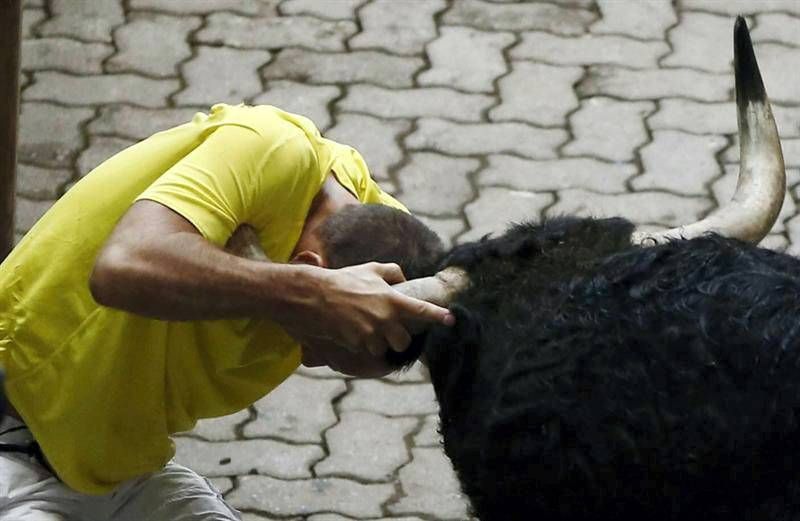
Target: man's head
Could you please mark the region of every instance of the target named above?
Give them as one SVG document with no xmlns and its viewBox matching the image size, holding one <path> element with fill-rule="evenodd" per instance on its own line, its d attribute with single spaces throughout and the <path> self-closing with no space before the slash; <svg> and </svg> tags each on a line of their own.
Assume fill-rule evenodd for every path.
<svg viewBox="0 0 800 521">
<path fill-rule="evenodd" d="M 418 219 L 411 215 L 391 207 L 374 204 L 347 204 L 328 215 L 317 225 L 308 227 L 300 241 L 301 248 L 296 250 L 293 262 L 302 262 L 333 269 L 370 262 L 394 263 L 399 265 L 407 279 L 433 275 L 444 252 L 443 246 L 437 235 Z M 303 345 L 303 363 L 308 366 L 327 365 L 341 372 L 361 376 L 380 376 L 397 369 L 383 358 L 374 357 L 368 353 L 353 353 L 342 347 L 321 341 Z"/>
<path fill-rule="evenodd" d="M 437 264 L 443 254 L 443 246 L 437 235 L 418 219 L 411 215 L 391 207 L 376 204 L 348 205 L 326 219 L 319 227 L 316 233 L 320 241 L 328 268 L 337 268 L 369 262 L 395 263 L 399 265 L 408 279 L 416 278 L 433 274 Z"/>
</svg>

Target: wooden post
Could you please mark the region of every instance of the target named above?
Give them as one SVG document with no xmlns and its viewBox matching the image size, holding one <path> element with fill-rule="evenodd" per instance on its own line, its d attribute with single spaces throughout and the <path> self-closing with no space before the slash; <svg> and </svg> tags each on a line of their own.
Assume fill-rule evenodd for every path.
<svg viewBox="0 0 800 521">
<path fill-rule="evenodd" d="M 21 22 L 21 0 L 0 0 L 0 262 L 6 257 L 13 247 L 14 239 L 15 182 L 18 116 L 19 110 L 19 81 Z"/>
</svg>

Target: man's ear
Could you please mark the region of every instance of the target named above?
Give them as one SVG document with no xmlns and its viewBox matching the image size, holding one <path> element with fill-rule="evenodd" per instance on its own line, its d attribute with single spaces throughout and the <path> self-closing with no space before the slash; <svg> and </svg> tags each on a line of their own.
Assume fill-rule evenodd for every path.
<svg viewBox="0 0 800 521">
<path fill-rule="evenodd" d="M 327 267 L 324 257 L 320 254 L 311 250 L 303 250 L 296 255 L 291 259 L 291 263 L 299 264 L 298 263 L 311 265 L 324 268 Z"/>
</svg>

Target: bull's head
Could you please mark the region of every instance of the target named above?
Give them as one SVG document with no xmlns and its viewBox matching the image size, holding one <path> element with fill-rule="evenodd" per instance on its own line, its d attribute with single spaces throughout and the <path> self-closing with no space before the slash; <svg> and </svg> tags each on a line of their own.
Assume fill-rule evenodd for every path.
<svg viewBox="0 0 800 521">
<path fill-rule="evenodd" d="M 649 246 L 675 239 L 688 239 L 712 232 L 728 237 L 756 243 L 763 239 L 772 227 L 781 209 L 786 185 L 784 162 L 777 130 L 755 56 L 746 22 L 740 15 L 736 21 L 734 31 L 734 60 L 737 112 L 740 141 L 740 170 L 736 190 L 731 200 L 712 214 L 697 222 L 656 233 L 638 231 L 633 234 L 632 241 L 640 246 Z M 451 301 L 453 295 L 468 284 L 467 274 L 457 268 L 447 268 L 434 276 L 410 281 L 397 285 L 396 289 L 407 295 L 445 306 Z"/>
</svg>

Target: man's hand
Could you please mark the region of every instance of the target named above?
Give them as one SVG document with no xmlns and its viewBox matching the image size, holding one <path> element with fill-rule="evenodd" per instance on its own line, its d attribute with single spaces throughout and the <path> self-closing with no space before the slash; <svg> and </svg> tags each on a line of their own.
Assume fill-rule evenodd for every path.
<svg viewBox="0 0 800 521">
<path fill-rule="evenodd" d="M 303 311 L 290 313 L 279 321 L 300 344 L 323 341 L 336 344 L 355 352 L 367 351 L 376 356 L 381 356 L 389 349 L 404 351 L 410 343 L 412 334 L 419 332 L 432 323 L 452 325 L 455 319 L 448 310 L 427 302 L 408 297 L 392 289 L 391 285 L 406 281 L 398 264 L 372 263 L 331 270 L 321 268 L 313 270 L 310 282 L 314 287 L 309 289 L 309 294 L 317 296 L 310 300 Z"/>
</svg>

